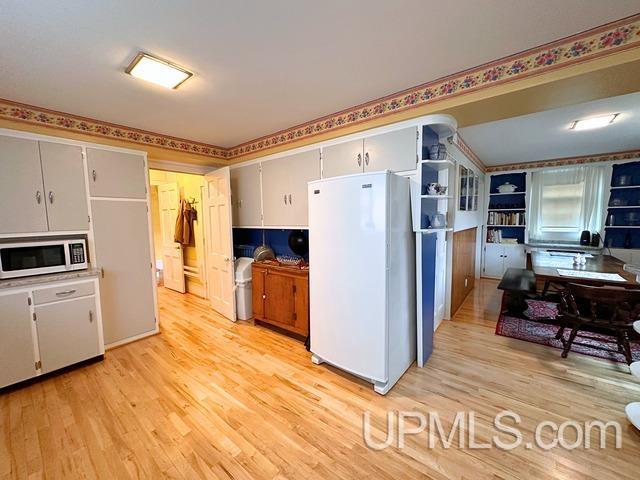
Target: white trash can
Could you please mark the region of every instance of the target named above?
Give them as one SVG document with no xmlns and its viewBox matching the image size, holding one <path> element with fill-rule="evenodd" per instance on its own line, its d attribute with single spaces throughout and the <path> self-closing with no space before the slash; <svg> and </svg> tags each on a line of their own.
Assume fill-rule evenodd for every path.
<svg viewBox="0 0 640 480">
<path fill-rule="evenodd" d="M 239 257 L 234 261 L 236 294 L 236 315 L 238 320 L 247 320 L 251 319 L 253 315 L 252 308 L 252 272 L 251 265 L 254 261 L 253 258 L 243 257 Z"/>
</svg>

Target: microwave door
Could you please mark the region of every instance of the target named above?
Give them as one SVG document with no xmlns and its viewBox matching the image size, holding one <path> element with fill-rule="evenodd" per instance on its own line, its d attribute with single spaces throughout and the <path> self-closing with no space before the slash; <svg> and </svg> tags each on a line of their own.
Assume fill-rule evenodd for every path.
<svg viewBox="0 0 640 480">
<path fill-rule="evenodd" d="M 65 271 L 68 257 L 65 251 L 65 243 L 57 243 L 55 244 L 25 245 L 0 247 L 0 278 L 11 278 Z"/>
</svg>

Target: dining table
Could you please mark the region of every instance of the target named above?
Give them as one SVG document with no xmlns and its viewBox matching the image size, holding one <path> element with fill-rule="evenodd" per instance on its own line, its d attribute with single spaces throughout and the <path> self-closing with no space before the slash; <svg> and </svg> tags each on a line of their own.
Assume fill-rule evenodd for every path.
<svg viewBox="0 0 640 480">
<path fill-rule="evenodd" d="M 551 285 L 560 285 L 570 283 L 575 283 L 598 286 L 613 286 L 636 289 L 640 288 L 640 284 L 636 280 L 636 275 L 624 270 L 624 262 L 610 255 L 585 255 L 585 264 L 577 264 L 574 260 L 575 254 L 570 254 L 566 252 L 531 252 L 529 257 L 530 269 L 534 271 L 537 281 L 544 281 L 543 297 Z"/>
</svg>

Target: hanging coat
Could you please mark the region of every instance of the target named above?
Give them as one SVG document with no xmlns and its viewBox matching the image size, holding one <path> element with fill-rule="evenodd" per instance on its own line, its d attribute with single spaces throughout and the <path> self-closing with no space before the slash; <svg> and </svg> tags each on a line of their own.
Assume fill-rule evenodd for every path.
<svg viewBox="0 0 640 480">
<path fill-rule="evenodd" d="M 194 223 L 197 219 L 197 212 L 189 202 L 182 198 L 178 212 L 175 228 L 174 241 L 186 246 L 195 244 L 194 229 Z"/>
</svg>

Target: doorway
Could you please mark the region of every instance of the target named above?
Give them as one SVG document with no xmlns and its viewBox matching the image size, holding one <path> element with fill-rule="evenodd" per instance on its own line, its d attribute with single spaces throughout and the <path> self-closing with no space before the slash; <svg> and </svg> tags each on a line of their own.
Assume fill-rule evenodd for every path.
<svg viewBox="0 0 640 480">
<path fill-rule="evenodd" d="M 151 169 L 149 171 L 151 210 L 156 269 L 158 285 L 182 293 L 188 292 L 203 298 L 207 298 L 207 291 L 205 261 L 203 217 L 203 191 L 205 184 L 203 175 L 171 172 Z M 194 211 L 193 220 L 182 220 L 182 228 L 177 228 L 184 233 L 176 238 L 176 223 L 180 212 L 184 207 L 185 203 Z"/>
</svg>

